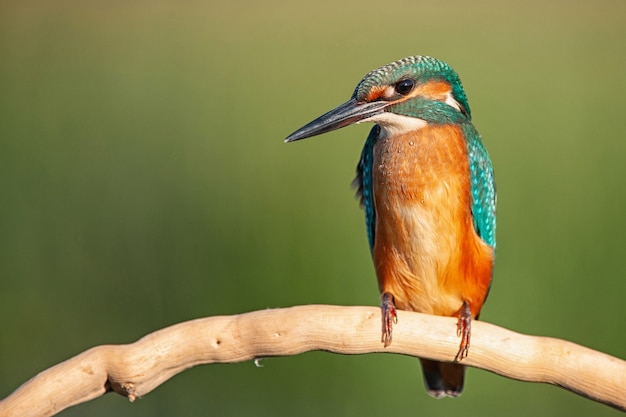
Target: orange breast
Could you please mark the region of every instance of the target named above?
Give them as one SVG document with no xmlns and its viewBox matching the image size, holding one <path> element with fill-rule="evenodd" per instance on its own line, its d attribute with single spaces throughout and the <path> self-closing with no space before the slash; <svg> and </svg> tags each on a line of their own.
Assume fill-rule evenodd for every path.
<svg viewBox="0 0 626 417">
<path fill-rule="evenodd" d="M 479 238 L 474 230 L 471 213 L 470 177 L 466 146 L 460 128 L 453 125 L 429 126 L 417 131 L 380 139 L 375 146 L 373 168 L 374 201 L 376 213 L 376 232 L 373 254 L 380 290 L 394 295 L 395 303 L 398 308 L 433 314 L 451 316 L 458 312 L 464 301 L 469 303 L 474 318 L 479 313 L 489 288 L 493 262 L 493 250 Z"/>
</svg>

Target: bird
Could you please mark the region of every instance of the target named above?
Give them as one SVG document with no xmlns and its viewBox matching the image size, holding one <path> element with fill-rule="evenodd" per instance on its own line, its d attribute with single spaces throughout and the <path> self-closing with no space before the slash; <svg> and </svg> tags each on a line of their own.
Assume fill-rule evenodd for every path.
<svg viewBox="0 0 626 417">
<path fill-rule="evenodd" d="M 477 319 L 491 287 L 496 249 L 496 188 L 492 162 L 479 134 L 472 123 L 470 107 L 458 74 L 446 63 L 433 57 L 417 55 L 395 61 L 367 73 L 357 85 L 350 99 L 300 128 L 286 138 L 284 142 L 292 142 L 329 132 L 349 125 L 370 122 L 374 123 L 361 153 L 354 185 L 365 213 L 366 231 L 381 296 L 382 331 L 381 342 L 386 347 L 392 343 L 393 326 L 398 320 L 397 309 L 457 318 L 456 333 L 460 339 L 459 350 L 453 362 L 441 362 L 420 358 L 427 393 L 435 398 L 458 397 L 463 389 L 465 370 L 462 360 L 469 354 L 472 320 Z"/>
</svg>

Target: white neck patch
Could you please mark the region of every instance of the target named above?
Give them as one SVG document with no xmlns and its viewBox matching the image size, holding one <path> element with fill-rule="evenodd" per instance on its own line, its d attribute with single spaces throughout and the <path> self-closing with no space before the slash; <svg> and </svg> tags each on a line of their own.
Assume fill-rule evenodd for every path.
<svg viewBox="0 0 626 417">
<path fill-rule="evenodd" d="M 445 96 L 446 99 L 445 99 L 444 103 L 454 108 L 460 112 L 463 112 L 461 105 L 457 102 L 453 96 L 451 91 L 448 91 Z"/>
<path fill-rule="evenodd" d="M 374 122 L 381 126 L 381 137 L 386 137 L 398 135 L 417 130 L 418 130 L 428 125 L 425 120 L 413 117 L 405 116 L 389 112 L 385 112 L 378 114 L 362 120 L 356 123 L 369 122 Z"/>
</svg>

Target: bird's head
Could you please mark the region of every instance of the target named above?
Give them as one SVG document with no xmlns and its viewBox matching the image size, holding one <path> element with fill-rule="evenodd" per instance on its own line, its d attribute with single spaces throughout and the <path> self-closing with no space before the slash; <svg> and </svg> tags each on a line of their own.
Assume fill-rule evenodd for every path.
<svg viewBox="0 0 626 417">
<path fill-rule="evenodd" d="M 288 136 L 285 141 L 290 142 L 321 134 L 359 122 L 373 122 L 378 124 L 389 134 L 415 129 L 433 122 L 452 122 L 469 121 L 471 117 L 469 105 L 459 77 L 453 69 L 444 62 L 428 56 L 411 56 L 391 63 L 370 72 L 364 76 L 357 86 L 350 100 L 319 117 Z"/>
</svg>

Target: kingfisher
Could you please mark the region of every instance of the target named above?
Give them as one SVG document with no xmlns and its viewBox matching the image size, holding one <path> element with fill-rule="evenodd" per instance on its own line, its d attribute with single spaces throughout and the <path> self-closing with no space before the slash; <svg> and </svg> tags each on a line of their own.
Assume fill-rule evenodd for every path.
<svg viewBox="0 0 626 417">
<path fill-rule="evenodd" d="M 393 324 L 398 322 L 396 309 L 457 318 L 456 334 L 460 339 L 459 352 L 452 363 L 420 359 L 427 393 L 436 398 L 460 396 L 463 388 L 465 367 L 461 362 L 469 353 L 472 320 L 478 318 L 491 286 L 496 246 L 496 188 L 491 160 L 479 134 L 472 123 L 468 100 L 457 73 L 446 62 L 427 56 L 409 56 L 371 71 L 358 83 L 350 99 L 289 135 L 284 141 L 292 142 L 363 122 L 375 123 L 367 138 L 358 163 L 354 184 L 364 210 L 367 235 L 382 301 L 382 342 L 386 348 L 392 343 Z"/>
</svg>

